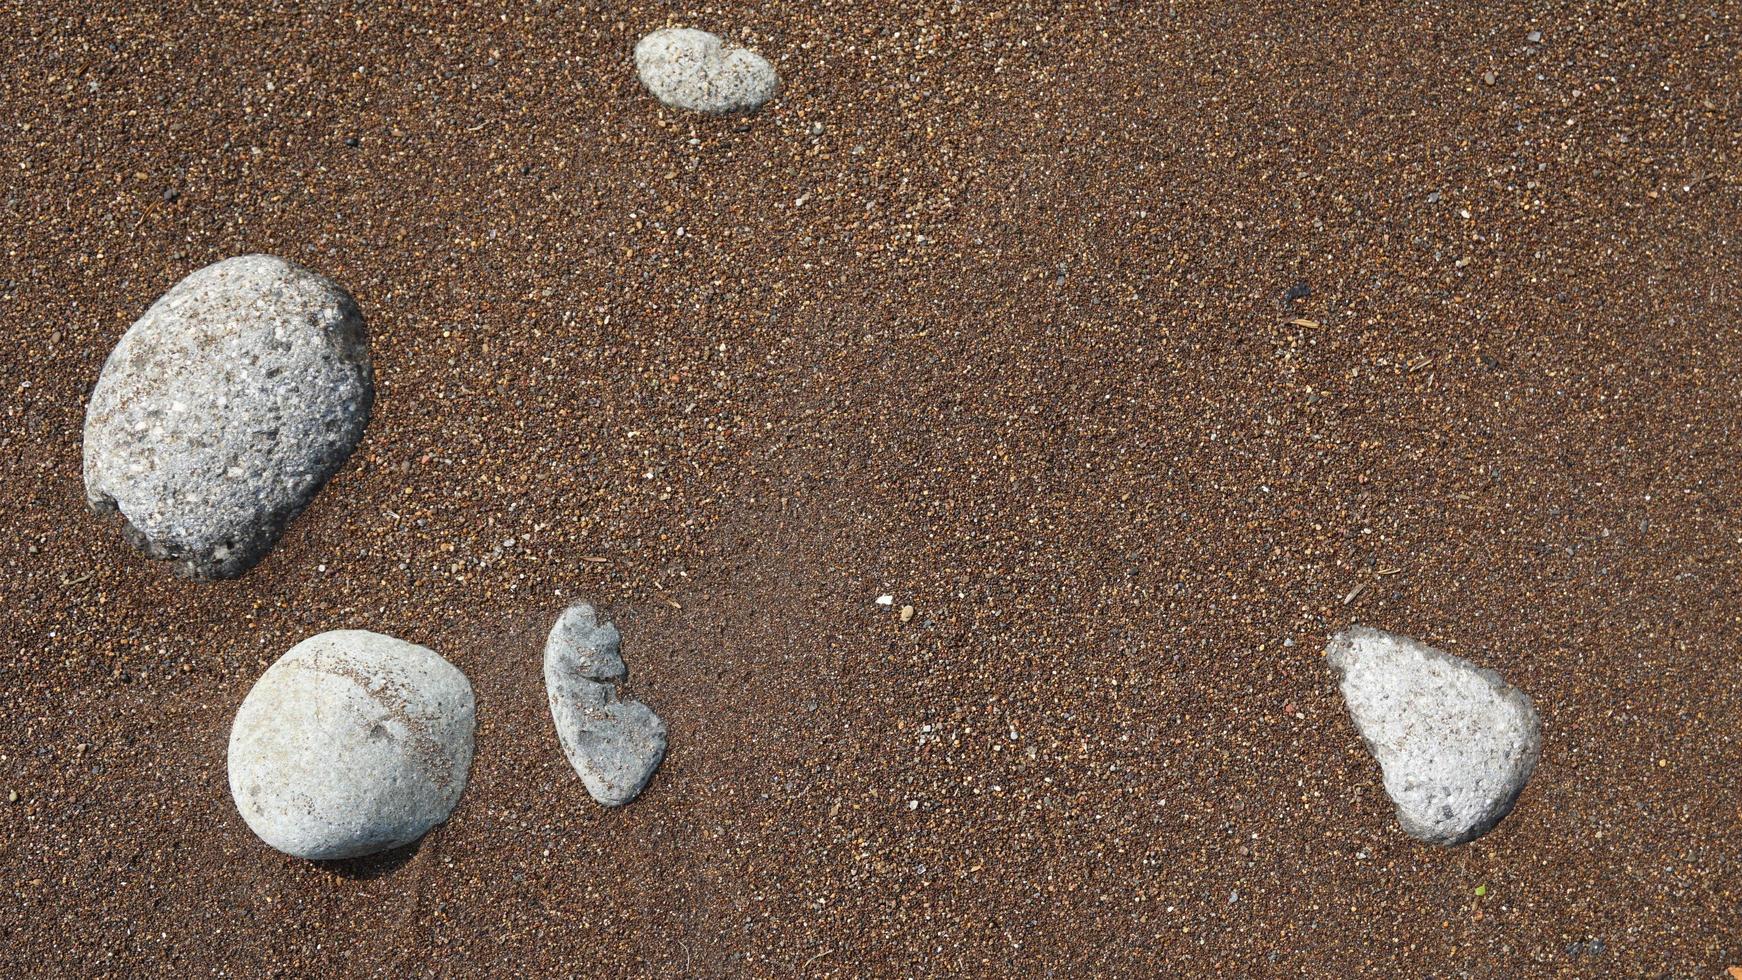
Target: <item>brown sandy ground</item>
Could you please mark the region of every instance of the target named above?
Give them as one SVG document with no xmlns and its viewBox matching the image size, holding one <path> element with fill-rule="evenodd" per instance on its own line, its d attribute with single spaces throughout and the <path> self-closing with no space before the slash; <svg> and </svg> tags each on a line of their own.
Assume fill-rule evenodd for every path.
<svg viewBox="0 0 1742 980">
<path fill-rule="evenodd" d="M 8 615 L 0 633 L 0 969 L 11 975 L 1713 977 L 1742 960 L 1742 590 L 1738 447 L 1742 445 L 1742 8 L 1735 3 L 985 3 L 477 4 L 47 3 L 0 11 L 0 312 L 7 325 L 0 537 Z M 239 581 L 195 588 L 142 560 L 85 511 L 80 480 L 81 403 L 116 337 L 167 286 L 207 261 L 270 250 L 345 282 L 369 316 L 381 396 L 363 447 L 264 563 Z M 459 810 L 408 858 L 334 870 L 279 857 L 252 838 L 227 798 L 223 747 L 231 714 L 262 667 L 303 636 L 340 626 L 372 628 L 434 647 L 469 672 L 480 696 L 477 767 Z M 1536 698 L 1548 738 L 1543 762 L 1514 814 L 1488 839 L 1444 852 L 1405 839 L 1320 660 L 1324 637 L 1351 620 L 1414 634 L 1500 670 Z M 592 806 L 557 749 L 538 683 L 538 636 L 573 597 L 599 602 L 623 627 L 633 689 L 670 723 L 672 752 L 644 798 L 618 813 Z M 670 21 L 713 28 L 774 58 L 787 90 L 753 120 L 709 120 L 660 109 L 637 85 L 627 54 L 640 33 Z"/>
</svg>

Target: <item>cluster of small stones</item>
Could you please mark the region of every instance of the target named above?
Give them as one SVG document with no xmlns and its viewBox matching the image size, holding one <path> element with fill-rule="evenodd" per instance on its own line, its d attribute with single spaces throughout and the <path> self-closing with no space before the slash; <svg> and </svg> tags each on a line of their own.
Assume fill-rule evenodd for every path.
<svg viewBox="0 0 1742 980">
<path fill-rule="evenodd" d="M 119 515 L 124 538 L 150 558 L 173 562 L 178 573 L 197 582 L 238 577 L 258 563 L 356 448 L 368 422 L 375 388 L 365 323 L 355 301 L 340 285 L 273 255 L 244 255 L 200 268 L 175 285 L 123 334 L 105 364 L 86 408 L 83 469 L 88 503 L 96 513 Z M 475 700 L 465 674 L 429 649 L 376 633 L 348 629 L 315 635 L 290 649 L 262 675 L 239 707 L 231 729 L 228 764 L 231 793 L 245 822 L 267 845 L 311 861 L 353 858 L 409 845 L 448 817 L 463 792 L 472 759 Z M 626 678 L 617 629 L 581 604 L 564 612 L 550 633 L 543 660 L 549 703 L 562 750 L 594 800 L 621 807 L 638 796 L 665 755 L 665 723 L 641 701 L 618 699 L 616 686 Z M 780 79 L 765 58 L 700 30 L 666 29 L 649 34 L 635 49 L 636 68 L 647 89 L 667 106 L 713 114 L 754 112 L 777 93 Z"/>
<path fill-rule="evenodd" d="M 329 280 L 276 257 L 249 254 L 199 269 L 174 286 L 125 333 L 108 359 L 90 400 L 84 434 L 84 477 L 90 506 L 100 513 L 119 513 L 130 543 L 196 581 L 235 577 L 259 562 L 359 443 L 370 413 L 374 378 L 363 319 L 350 295 Z M 257 837 L 284 853 L 317 861 L 357 857 L 409 845 L 447 818 L 463 793 L 472 760 L 475 700 L 465 674 L 431 650 L 381 634 L 347 629 L 320 634 L 292 647 L 260 677 L 237 711 L 229 740 L 229 783 L 238 811 Z M 1356 626 L 1333 636 L 1326 653 L 1356 728 L 1380 767 L 1403 830 L 1426 843 L 1456 846 L 1489 832 L 1511 809 L 1540 756 L 1540 723 L 1529 698 L 1491 671 L 1404 636 Z M 641 701 L 619 699 L 616 686 L 627 678 L 617 629 L 584 603 L 565 610 L 548 634 L 543 666 L 550 711 L 562 750 L 594 801 L 619 807 L 639 796 L 666 753 L 665 723 Z M 766 58 L 701 30 L 664 28 L 644 37 L 633 53 L 641 82 L 663 105 L 710 114 L 753 112 L 779 92 L 780 80 Z"/>
</svg>

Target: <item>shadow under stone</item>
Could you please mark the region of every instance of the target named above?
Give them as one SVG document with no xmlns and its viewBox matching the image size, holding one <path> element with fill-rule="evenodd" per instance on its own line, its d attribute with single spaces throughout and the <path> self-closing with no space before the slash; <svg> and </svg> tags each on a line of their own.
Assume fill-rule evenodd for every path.
<svg viewBox="0 0 1742 980">
<path fill-rule="evenodd" d="M 341 877 L 356 880 L 368 880 L 382 877 L 392 873 L 410 861 L 417 853 L 423 841 L 421 837 L 412 843 L 386 851 L 354 858 L 316 861 L 312 863 Z"/>
</svg>

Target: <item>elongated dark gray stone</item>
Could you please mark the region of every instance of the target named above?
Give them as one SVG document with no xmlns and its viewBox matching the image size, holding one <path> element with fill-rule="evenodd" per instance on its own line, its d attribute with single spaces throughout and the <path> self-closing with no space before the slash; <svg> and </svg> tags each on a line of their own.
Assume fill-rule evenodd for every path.
<svg viewBox="0 0 1742 980">
<path fill-rule="evenodd" d="M 550 709 L 562 749 L 592 798 L 604 806 L 621 806 L 638 796 L 664 757 L 667 742 L 664 722 L 640 701 L 618 701 L 615 685 L 626 678 L 626 669 L 619 652 L 621 638 L 615 626 L 600 619 L 590 605 L 578 604 L 564 611 L 550 632 L 545 649 L 544 672 Z"/>
</svg>

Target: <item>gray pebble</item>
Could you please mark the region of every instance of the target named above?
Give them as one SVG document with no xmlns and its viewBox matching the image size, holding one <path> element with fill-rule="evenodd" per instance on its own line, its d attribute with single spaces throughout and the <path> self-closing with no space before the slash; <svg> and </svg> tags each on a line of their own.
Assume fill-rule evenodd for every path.
<svg viewBox="0 0 1742 980">
<path fill-rule="evenodd" d="M 742 47 L 727 45 L 717 35 L 689 28 L 671 28 L 651 32 L 636 45 L 635 60 L 641 82 L 659 101 L 668 106 L 711 114 L 726 114 L 755 111 L 775 95 L 780 81 L 772 65 L 757 53 Z"/>
<path fill-rule="evenodd" d="M 343 629 L 313 636 L 290 649 L 261 676 L 238 709 L 228 742 L 228 777 L 233 798 L 248 827 L 272 848 L 297 857 L 320 860 L 358 857 L 410 844 L 448 817 L 465 787 L 472 759 L 475 706 L 472 688 L 462 672 L 429 649 L 377 633 Z"/>
<path fill-rule="evenodd" d="M 626 678 L 626 669 L 619 652 L 621 637 L 614 624 L 601 621 L 591 606 L 580 603 L 564 611 L 550 632 L 543 657 L 548 702 L 562 750 L 594 800 L 605 806 L 620 806 L 637 798 L 662 760 L 667 747 L 664 722 L 640 701 L 618 701 L 615 685 Z"/>
<path fill-rule="evenodd" d="M 126 539 L 152 558 L 174 561 L 180 574 L 199 580 L 235 577 L 263 558 L 287 526 L 345 461 L 363 434 L 373 400 L 373 378 L 363 320 L 351 297 L 331 281 L 275 257 L 249 254 L 199 269 L 174 286 L 128 329 L 111 352 L 89 401 L 84 431 L 84 477 L 89 505 L 99 513 L 121 513 Z"/>
<path fill-rule="evenodd" d="M 1327 660 L 1340 679 L 1340 688 L 1359 733 L 1382 768 L 1384 786 L 1395 805 L 1404 831 L 1428 843 L 1452 845 L 1469 841 L 1491 830 L 1510 810 L 1533 771 L 1540 754 L 1540 722 L 1529 698 L 1495 673 L 1407 637 L 1356 626 L 1335 635 L 1327 649 Z"/>
</svg>

